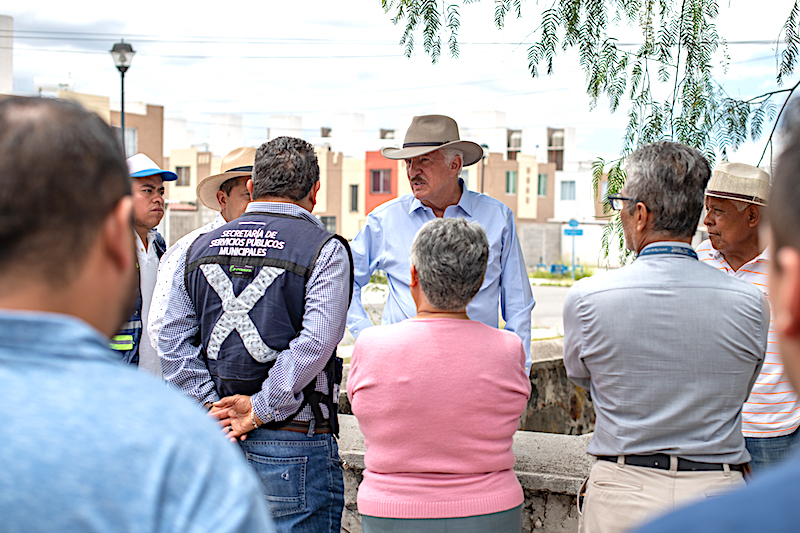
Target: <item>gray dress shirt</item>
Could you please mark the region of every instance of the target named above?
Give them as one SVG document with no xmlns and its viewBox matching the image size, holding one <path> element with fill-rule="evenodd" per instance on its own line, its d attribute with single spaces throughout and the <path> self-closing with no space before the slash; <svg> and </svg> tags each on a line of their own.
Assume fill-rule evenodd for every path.
<svg viewBox="0 0 800 533">
<path fill-rule="evenodd" d="M 755 286 L 734 278 L 685 255 L 657 254 L 640 256 L 631 265 L 578 281 L 568 293 L 564 305 L 564 361 L 568 376 L 576 384 L 591 391 L 596 417 L 595 432 L 587 451 L 593 455 L 627 455 L 664 453 L 702 462 L 739 464 L 749 461 L 741 430 L 741 409 L 761 368 L 767 343 L 769 307 L 763 294 Z M 654 245 L 690 247 L 685 243 L 661 242 L 646 246 L 643 252 Z"/>
</svg>

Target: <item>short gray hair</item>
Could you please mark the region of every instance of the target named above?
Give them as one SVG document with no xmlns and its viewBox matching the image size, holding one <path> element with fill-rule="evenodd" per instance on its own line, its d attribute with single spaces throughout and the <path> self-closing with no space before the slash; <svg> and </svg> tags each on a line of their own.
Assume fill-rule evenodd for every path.
<svg viewBox="0 0 800 533">
<path fill-rule="evenodd" d="M 705 189 L 711 175 L 711 168 L 707 160 L 698 150 L 675 142 L 661 141 L 640 147 L 629 156 L 626 166 L 627 181 L 624 188 L 626 196 L 633 198 L 644 203 L 653 216 L 653 230 L 682 238 L 690 237 L 695 233 L 704 204 Z M 635 202 L 627 202 L 628 212 L 632 214 L 635 209 Z"/>
<path fill-rule="evenodd" d="M 319 180 L 320 172 L 316 155 L 312 145 L 301 139 L 290 137 L 282 136 L 261 145 L 256 152 L 252 177 L 253 185 L 253 200 L 268 196 L 286 198 L 296 201 L 300 201 L 308 195 L 315 183 Z"/>
<path fill-rule="evenodd" d="M 421 288 L 432 307 L 447 311 L 456 311 L 464 308 L 478 292 L 483 281 L 487 265 L 489 250 L 487 237 L 482 227 L 477 223 L 471 223 L 459 218 L 438 218 L 427 223 L 419 230 L 412 244 L 410 258 L 417 271 Z"/>
<path fill-rule="evenodd" d="M 444 147 L 440 149 L 444 157 L 445 163 L 448 167 L 449 165 L 455 157 L 457 155 L 461 157 L 462 165 L 463 168 L 464 157 L 464 153 L 462 149 L 451 147 Z"/>
</svg>

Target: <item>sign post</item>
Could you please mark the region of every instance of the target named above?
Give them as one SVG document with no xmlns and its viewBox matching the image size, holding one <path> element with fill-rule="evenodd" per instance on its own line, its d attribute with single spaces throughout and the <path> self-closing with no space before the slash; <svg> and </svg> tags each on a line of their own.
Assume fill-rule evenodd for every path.
<svg viewBox="0 0 800 533">
<path fill-rule="evenodd" d="M 573 281 L 575 278 L 575 237 L 584 235 L 582 229 L 577 229 L 579 222 L 575 219 L 571 219 L 569 222 L 569 228 L 565 228 L 564 233 L 567 236 L 572 236 L 572 260 L 571 277 Z"/>
</svg>

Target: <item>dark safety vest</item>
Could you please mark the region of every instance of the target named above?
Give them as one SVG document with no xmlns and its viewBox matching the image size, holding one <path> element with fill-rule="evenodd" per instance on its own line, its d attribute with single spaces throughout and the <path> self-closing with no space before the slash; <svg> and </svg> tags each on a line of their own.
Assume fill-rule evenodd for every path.
<svg viewBox="0 0 800 533">
<path fill-rule="evenodd" d="M 235 394 L 252 395 L 260 391 L 276 358 L 301 331 L 305 304 L 305 287 L 321 249 L 332 237 L 341 241 L 349 253 L 349 246 L 345 240 L 300 217 L 279 214 L 246 213 L 239 218 L 198 238 L 187 252 L 185 278 L 186 289 L 194 305 L 199 325 L 199 336 L 197 340 L 202 347 L 206 363 L 219 395 L 223 397 Z M 329 406 L 331 422 L 335 424 L 336 406 L 332 400 L 333 384 L 341 382 L 341 361 L 334 352 L 327 366 L 329 389 L 327 396 L 315 392 L 316 378 L 303 390 L 304 400 L 298 412 L 310 402 L 316 419 L 320 400 Z M 281 422 L 264 425 L 279 427 Z"/>
<path fill-rule="evenodd" d="M 121 329 L 111 339 L 110 347 L 121 354 L 122 360 L 126 363 L 138 366 L 139 358 L 139 348 L 144 326 L 143 324 L 147 317 L 141 317 L 143 302 L 141 292 L 141 283 L 139 278 L 136 285 L 136 297 L 134 303 L 134 307 L 128 321 L 122 325 Z M 156 235 L 152 244 L 159 259 L 162 257 L 166 249 L 166 244 L 163 237 L 156 231 Z M 137 277 L 139 274 L 139 266 L 137 260 Z"/>
</svg>

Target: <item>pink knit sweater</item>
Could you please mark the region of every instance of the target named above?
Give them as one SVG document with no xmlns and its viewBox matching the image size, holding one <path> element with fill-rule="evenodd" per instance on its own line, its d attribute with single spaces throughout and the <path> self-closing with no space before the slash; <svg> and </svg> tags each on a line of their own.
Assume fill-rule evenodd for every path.
<svg viewBox="0 0 800 533">
<path fill-rule="evenodd" d="M 513 333 L 495 329 L 476 321 L 441 318 L 411 319 L 392 325 L 373 327 L 363 331 L 355 345 L 346 387 L 353 411 L 365 436 L 366 450 L 364 477 L 358 492 L 358 511 L 369 516 L 393 518 L 442 518 L 480 515 L 508 510 L 524 502 L 522 490 L 514 472 L 513 436 L 530 395 L 530 382 L 524 371 L 525 355 L 520 338 Z"/>
</svg>

